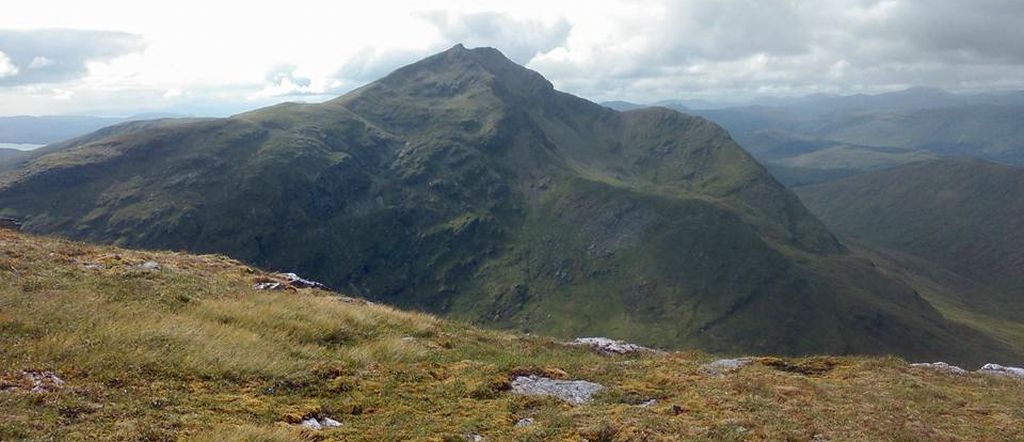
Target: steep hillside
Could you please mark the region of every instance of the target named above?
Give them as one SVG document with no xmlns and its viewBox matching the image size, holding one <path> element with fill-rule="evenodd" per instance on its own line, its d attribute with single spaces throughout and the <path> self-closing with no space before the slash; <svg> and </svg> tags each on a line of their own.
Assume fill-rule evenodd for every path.
<svg viewBox="0 0 1024 442">
<path fill-rule="evenodd" d="M 380 441 L 545 440 L 626 441 L 725 440 L 866 441 L 889 440 L 1019 440 L 1024 437 L 1024 381 L 986 374 L 953 374 L 907 364 L 896 358 L 813 357 L 801 359 L 759 358 L 735 369 L 700 352 L 609 355 L 542 337 L 487 331 L 421 314 L 408 313 L 315 289 L 257 290 L 253 286 L 285 279 L 221 256 L 123 250 L 0 231 L 0 440 Z M 597 383 L 601 391 L 575 405 L 552 396 L 531 396 L 517 386 L 526 375 Z M 312 419 L 337 426 L 314 430 L 301 426 Z"/>
<path fill-rule="evenodd" d="M 320 104 L 283 104 L 224 119 L 162 120 L 123 124 L 47 148 L 16 165 L 0 179 L 0 215 L 23 219 L 26 230 L 124 246 L 215 252 L 267 268 L 297 271 L 354 294 L 483 324 L 569 336 L 600 334 L 661 346 L 766 353 L 887 353 L 970 362 L 1018 359 L 1018 354 L 990 337 L 945 319 L 909 286 L 871 266 L 870 262 L 845 251 L 824 226 L 717 125 L 661 107 L 621 113 L 557 91 L 539 74 L 511 62 L 494 49 L 456 46 L 332 101 Z"/>
<path fill-rule="evenodd" d="M 798 189 L 801 199 L 831 227 L 871 245 L 894 250 L 933 262 L 946 269 L 994 288 L 1019 302 L 1024 299 L 1024 196 L 1024 169 L 977 160 L 963 159 L 919 162 L 883 171 Z M 1024 310 L 1018 310 L 1019 318 L 1024 318 Z"/>
</svg>

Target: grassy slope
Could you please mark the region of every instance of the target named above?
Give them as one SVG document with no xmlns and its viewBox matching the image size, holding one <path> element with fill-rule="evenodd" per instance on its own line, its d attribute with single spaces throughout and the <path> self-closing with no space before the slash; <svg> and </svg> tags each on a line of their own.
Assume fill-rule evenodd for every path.
<svg viewBox="0 0 1024 442">
<path fill-rule="evenodd" d="M 50 369 L 67 381 L 65 388 L 41 394 L 11 388 L 0 392 L 0 438 L 78 440 L 460 440 L 464 433 L 480 433 L 493 440 L 808 440 L 817 434 L 829 440 L 1018 440 L 1024 436 L 1024 382 L 975 375 L 956 377 L 911 368 L 894 358 L 814 358 L 760 363 L 726 377 L 707 377 L 698 368 L 711 357 L 695 352 L 610 358 L 564 346 L 546 338 L 485 331 L 419 314 L 406 313 L 318 291 L 256 292 L 250 286 L 264 273 L 223 257 L 115 249 L 0 231 L 0 377 L 16 385 L 20 369 Z M 555 371 L 610 386 L 593 404 L 572 407 L 552 399 L 517 397 L 501 390 L 513 372 Z M 342 428 L 313 434 L 296 429 L 295 420 L 313 414 L 332 416 L 345 424 Z M 514 428 L 512 424 L 524 416 L 537 419 L 533 428 Z M 163 265 L 159 271 L 141 270 L 137 265 L 150 259 Z M 835 366 L 810 375 L 770 368 L 808 369 Z M 634 405 L 650 397 L 659 399 L 651 409 Z"/>
</svg>

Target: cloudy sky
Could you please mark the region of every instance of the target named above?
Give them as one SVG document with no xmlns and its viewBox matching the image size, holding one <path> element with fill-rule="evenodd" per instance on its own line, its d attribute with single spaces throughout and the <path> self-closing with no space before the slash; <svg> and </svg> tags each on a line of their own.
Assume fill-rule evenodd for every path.
<svg viewBox="0 0 1024 442">
<path fill-rule="evenodd" d="M 470 46 L 493 46 L 546 76 L 560 89 L 597 101 L 620 99 L 647 103 L 667 99 L 739 100 L 752 97 L 832 93 L 884 92 L 919 85 L 966 91 L 1024 89 L 1024 0 L 661 0 L 388 1 L 356 2 L 295 0 L 281 2 L 189 0 L 162 1 L 66 0 L 4 0 L 0 21 L 0 114 L 77 114 L 122 115 L 153 110 L 220 115 L 281 101 L 318 101 L 338 95 L 412 61 L 460 42 Z"/>
</svg>

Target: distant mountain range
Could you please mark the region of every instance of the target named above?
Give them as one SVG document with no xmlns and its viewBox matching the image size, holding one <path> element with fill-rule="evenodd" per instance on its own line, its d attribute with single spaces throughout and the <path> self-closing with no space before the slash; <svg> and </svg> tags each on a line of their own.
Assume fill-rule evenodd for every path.
<svg viewBox="0 0 1024 442">
<path fill-rule="evenodd" d="M 564 336 L 606 335 L 664 347 L 698 347 L 715 351 L 775 353 L 893 353 L 917 359 L 942 359 L 970 363 L 1021 359 L 1021 350 L 976 327 L 948 320 L 907 281 L 875 267 L 865 253 L 847 250 L 798 200 L 716 124 L 662 107 L 619 112 L 555 90 L 541 75 L 513 63 L 493 48 L 467 49 L 460 45 L 411 65 L 337 99 L 319 104 L 286 103 L 222 119 L 171 119 L 123 123 L 7 161 L 0 182 L 0 215 L 20 218 L 28 231 L 128 246 L 224 253 L 267 268 L 298 271 L 346 292 L 479 323 Z"/>
<path fill-rule="evenodd" d="M 1024 166 L 1024 92 L 959 95 L 937 89 L 919 88 L 885 94 L 842 96 L 818 95 L 794 98 L 762 99 L 751 105 L 732 107 L 709 106 L 690 108 L 663 102 L 667 107 L 705 117 L 725 127 L 736 140 L 769 168 L 775 176 L 790 186 L 810 184 L 927 159 L 966 156 Z M 640 106 L 632 103 L 616 102 L 608 105 L 619 108 Z"/>
</svg>

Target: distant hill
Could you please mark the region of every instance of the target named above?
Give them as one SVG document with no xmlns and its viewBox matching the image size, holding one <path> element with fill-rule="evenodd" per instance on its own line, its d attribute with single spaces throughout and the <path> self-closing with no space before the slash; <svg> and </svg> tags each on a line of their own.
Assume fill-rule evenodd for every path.
<svg viewBox="0 0 1024 442">
<path fill-rule="evenodd" d="M 8 166 L 0 181 L 0 215 L 21 218 L 28 231 L 125 246 L 222 253 L 269 269 L 294 270 L 356 295 L 487 325 L 566 336 L 606 335 L 664 347 L 696 347 L 715 351 L 784 354 L 829 353 L 892 353 L 915 358 L 976 362 L 1018 359 L 1019 351 L 978 330 L 948 320 L 903 280 L 882 272 L 863 257 L 848 251 L 799 201 L 716 124 L 661 107 L 619 112 L 555 90 L 541 75 L 516 64 L 492 48 L 466 49 L 461 45 L 408 66 L 337 99 L 318 104 L 286 103 L 227 118 L 162 120 L 126 123 L 47 147 Z"/>
<path fill-rule="evenodd" d="M 992 287 L 1022 303 L 1024 299 L 1024 174 L 1024 168 L 970 159 L 945 159 L 921 162 L 798 189 L 801 199 L 828 225 L 837 231 L 872 245 L 901 252 L 939 265 L 945 269 Z"/>
</svg>

